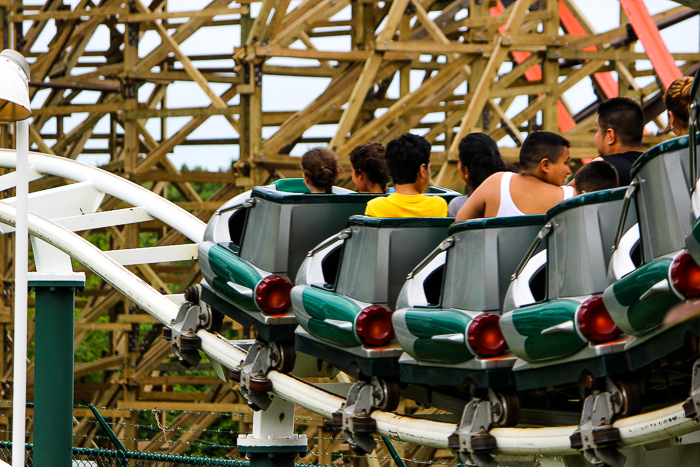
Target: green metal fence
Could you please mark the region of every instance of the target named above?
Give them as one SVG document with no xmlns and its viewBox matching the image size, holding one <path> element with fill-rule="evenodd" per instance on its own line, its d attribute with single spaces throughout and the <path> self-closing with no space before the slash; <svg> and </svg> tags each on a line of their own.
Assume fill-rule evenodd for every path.
<svg viewBox="0 0 700 467">
<path fill-rule="evenodd" d="M 182 467 L 197 466 L 220 467 L 249 467 L 250 462 L 242 460 L 178 456 L 150 453 L 114 450 L 81 448 L 75 447 L 73 451 L 72 467 Z M 12 442 L 0 442 L 0 459 L 11 463 Z M 33 467 L 33 444 L 26 444 L 26 467 Z"/>
</svg>

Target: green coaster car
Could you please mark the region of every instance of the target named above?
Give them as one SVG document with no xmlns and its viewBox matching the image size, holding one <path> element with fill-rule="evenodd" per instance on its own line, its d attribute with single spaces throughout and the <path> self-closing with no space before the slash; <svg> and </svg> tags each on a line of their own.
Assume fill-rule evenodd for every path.
<svg viewBox="0 0 700 467">
<path fill-rule="evenodd" d="M 293 280 L 308 251 L 324 239 L 342 229 L 350 216 L 363 213 L 367 202 L 377 195 L 358 194 L 335 186 L 333 194 L 310 194 L 302 179 L 285 179 L 264 187 L 259 187 L 233 198 L 218 210 L 207 225 L 203 241 L 199 247 L 199 263 L 204 279 L 201 284 L 201 300 L 246 327 L 255 326 L 260 337 L 267 342 L 293 342 L 296 320 L 291 309 L 290 293 Z"/>
<path fill-rule="evenodd" d="M 397 309 L 392 318 L 398 341 L 405 352 L 400 359 L 401 379 L 405 383 L 474 388 L 513 388 L 510 369 L 516 357 L 509 353 L 498 324 L 504 297 L 512 276 L 522 257 L 545 222 L 545 215 L 516 217 L 470 220 L 455 224 L 449 229 L 450 236 L 419 265 L 411 272 L 398 299 Z"/>
<path fill-rule="evenodd" d="M 632 168 L 633 181 L 621 199 L 620 190 L 584 195 L 562 203 L 548 212 L 548 220 L 562 220 L 569 212 L 591 210 L 595 213 L 572 224 L 546 224 L 547 258 L 531 255 L 519 271 L 506 297 L 506 307 L 512 310 L 501 318 L 501 328 L 510 348 L 520 358 L 512 370 L 518 391 L 557 387 L 577 387 L 581 393 L 603 389 L 611 383 L 617 386 L 625 399 L 621 412 L 623 416 L 637 412 L 642 405 L 640 384 L 646 386 L 646 397 L 651 397 L 652 389 L 672 390 L 675 369 L 692 362 L 697 355 L 698 322 L 666 328 L 662 324 L 664 316 L 675 305 L 693 295 L 688 285 L 700 271 L 690 255 L 683 251 L 685 237 L 691 226 L 688 138 L 682 137 L 660 144 L 642 155 Z M 527 296 L 521 284 L 541 264 L 547 265 L 547 297 L 539 302 Z M 669 372 L 659 383 L 647 374 L 650 368 Z M 602 281 L 607 266 L 608 281 Z M 610 245 L 615 245 L 608 262 Z M 593 239 L 599 244 L 591 249 Z"/>
<path fill-rule="evenodd" d="M 548 211 L 545 224 L 517 271 L 506 295 L 503 315 L 500 321 L 501 329 L 510 349 L 519 358 L 512 369 L 518 391 L 557 385 L 577 383 L 590 358 L 623 348 L 625 342 L 618 339 L 621 333 L 603 307 L 600 295 L 607 285 L 606 274 L 626 189 L 616 189 L 585 194 L 563 201 Z"/>
<path fill-rule="evenodd" d="M 346 228 L 311 251 L 299 270 L 291 295 L 295 314 L 300 326 L 297 330 L 296 343 L 297 351 L 312 355 L 332 364 L 358 379 L 373 377 L 398 378 L 398 359 L 402 351 L 394 338 L 391 315 L 407 274 L 418 263 L 447 236 L 449 225 L 453 222 L 453 218 L 374 218 L 362 216 L 352 216 Z"/>
<path fill-rule="evenodd" d="M 639 220 L 639 228 L 621 236 L 611 260 L 609 271 L 609 283 L 603 295 L 604 304 L 618 327 L 631 336 L 625 347 L 627 352 L 642 346 L 647 354 L 652 350 L 654 359 L 659 359 L 671 352 L 682 348 L 688 343 L 689 334 L 697 337 L 700 326 L 695 322 L 669 327 L 663 325 L 663 319 L 670 309 L 687 299 L 700 296 L 700 267 L 689 250 L 694 250 L 692 225 L 695 217 L 691 208 L 691 192 L 697 181 L 692 179 L 698 171 L 691 169 L 688 145 L 689 138 L 685 136 L 661 143 L 641 156 L 632 169 L 633 182 L 627 195 L 633 202 L 627 203 L 623 216 L 636 214 Z M 637 359 L 625 370 L 630 371 L 648 363 L 650 359 Z M 636 263 L 630 254 L 631 248 L 638 246 L 639 257 Z"/>
</svg>

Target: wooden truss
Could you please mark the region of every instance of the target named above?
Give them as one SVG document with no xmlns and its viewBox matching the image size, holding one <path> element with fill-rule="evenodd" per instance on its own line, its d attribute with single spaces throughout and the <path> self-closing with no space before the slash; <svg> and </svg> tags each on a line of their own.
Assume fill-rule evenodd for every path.
<svg viewBox="0 0 700 467">
<path fill-rule="evenodd" d="M 641 0 L 622 0 L 619 28 L 597 32 L 572 0 L 279 0 L 245 1 L 213 0 L 195 11 L 174 11 L 167 0 L 79 0 L 72 9 L 61 0 L 36 1 L 0 0 L 0 38 L 4 47 L 20 51 L 30 60 L 33 115 L 30 136 L 34 150 L 69 158 L 101 156 L 109 170 L 166 196 L 171 186 L 181 195 L 180 205 L 206 221 L 217 207 L 235 194 L 275 178 L 300 176 L 297 155 L 310 145 L 334 148 L 349 177 L 348 155 L 354 146 L 367 141 L 387 142 L 404 132 L 422 133 L 432 144 L 435 184 L 462 189 L 456 173 L 456 147 L 463 136 L 472 131 L 485 132 L 504 145 L 503 155 L 514 160 L 526 133 L 539 129 L 560 132 L 571 141 L 574 159 L 596 157 L 593 135 L 597 102 L 618 95 L 640 100 L 647 118 L 661 131 L 645 136 L 647 147 L 667 138 L 662 93 L 670 78 L 695 72 L 699 54 L 669 52 L 656 33 L 698 14 L 684 5 L 650 16 Z M 78 394 L 99 406 L 116 408 L 107 416 L 127 421 L 122 434 L 135 440 L 135 419 L 116 410 L 149 407 L 172 409 L 197 402 L 205 412 L 216 407 L 240 411 L 248 409 L 208 376 L 168 377 L 170 349 L 159 337 L 156 325 L 140 344 L 139 326 L 153 323 L 104 283 L 82 293 L 75 339 L 76 349 L 89 332 L 110 332 L 109 345 L 103 358 L 76 366 L 77 377 L 102 372 L 101 382 L 76 384 Z M 0 349 L 0 377 L 9 389 L 13 280 L 11 240 L 3 235 L 0 266 L 3 283 L 0 335 L 6 338 Z M 197 266 L 168 265 L 134 266 L 134 271 L 163 292 L 176 293 L 201 279 Z M 151 232 L 160 246 L 182 242 L 182 236 L 153 221 L 141 227 L 129 226 L 104 229 L 112 248 L 137 248 L 141 234 Z M 225 146 L 235 155 L 226 171 L 188 171 L 174 165 L 168 156 L 187 145 L 201 149 L 192 167 L 206 161 L 208 147 Z M 167 91 L 185 82 L 205 95 L 197 105 L 182 108 L 180 97 Z M 196 39 L 205 31 L 232 43 L 227 53 L 211 53 L 206 40 Z M 216 137 L 200 138 L 195 133 L 214 116 L 221 120 Z M 205 393 L 172 393 L 173 384 L 209 384 Z M 220 183 L 216 194 L 204 200 L 192 183 Z M 590 102 L 570 104 L 573 89 L 592 88 Z M 304 87 L 315 91 L 312 101 L 297 104 L 294 90 Z M 11 147 L 13 139 L 10 125 L 0 125 L 0 146 Z M 61 180 L 43 179 L 32 184 L 32 190 L 62 184 Z M 87 424 L 77 424 L 76 434 L 88 435 L 92 428 Z M 108 197 L 102 210 L 118 209 L 119 203 Z M 275 104 L 263 107 L 264 96 L 277 95 Z M 640 36 L 649 54 L 634 51 Z M 212 418 L 192 416 L 201 428 Z M 154 448 L 162 443 L 156 438 L 148 445 L 128 447 Z M 651 59 L 656 68 L 649 69 L 638 62 Z M 274 76 L 277 90 L 265 84 Z M 156 45 L 146 50 L 145 39 Z M 75 412 L 78 420 L 90 414 Z"/>
</svg>

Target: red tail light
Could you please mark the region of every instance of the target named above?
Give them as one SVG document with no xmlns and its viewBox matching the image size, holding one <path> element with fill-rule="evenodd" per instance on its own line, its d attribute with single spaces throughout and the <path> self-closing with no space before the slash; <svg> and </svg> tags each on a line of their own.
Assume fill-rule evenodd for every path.
<svg viewBox="0 0 700 467">
<path fill-rule="evenodd" d="M 361 340 L 366 344 L 370 346 L 381 346 L 387 344 L 394 336 L 394 332 L 392 322 L 392 313 L 386 308 L 376 305 L 372 305 L 362 310 L 356 320 L 356 331 Z"/>
<path fill-rule="evenodd" d="M 468 343 L 472 350 L 482 357 L 490 357 L 497 356 L 504 352 L 508 347 L 500 328 L 499 324 L 500 316 L 490 313 L 486 313 L 480 315 L 473 319 L 468 328 Z"/>
<path fill-rule="evenodd" d="M 598 296 L 587 299 L 581 306 L 577 316 L 578 325 L 582 334 L 592 341 L 598 343 L 614 340 L 621 332 L 609 314 L 604 304 L 602 296 Z"/>
<path fill-rule="evenodd" d="M 688 298 L 700 296 L 700 267 L 689 253 L 685 251 L 675 258 L 671 268 L 671 277 L 674 288 L 679 292 Z"/>
<path fill-rule="evenodd" d="M 255 298 L 256 302 L 263 312 L 270 314 L 280 314 L 285 312 L 291 305 L 291 301 L 290 292 L 292 288 L 292 284 L 285 278 L 275 275 L 264 277 L 256 287 Z"/>
</svg>

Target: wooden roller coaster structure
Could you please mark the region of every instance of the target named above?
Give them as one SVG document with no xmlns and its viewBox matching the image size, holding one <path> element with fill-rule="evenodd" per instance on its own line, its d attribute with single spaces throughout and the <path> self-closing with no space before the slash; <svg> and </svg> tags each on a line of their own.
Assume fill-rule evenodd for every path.
<svg viewBox="0 0 700 467">
<path fill-rule="evenodd" d="M 645 135 L 645 148 L 667 139 L 662 92 L 676 78 L 694 73 L 700 61 L 698 53 L 670 53 L 658 32 L 697 16 L 695 0 L 682 0 L 678 6 L 651 16 L 642 0 L 620 0 L 620 25 L 606 32 L 597 32 L 572 0 L 390 0 L 277 0 L 245 1 L 213 0 L 197 10 L 175 10 L 168 0 L 95 0 L 30 2 L 0 0 L 0 42 L 29 58 L 33 115 L 30 137 L 33 149 L 71 159 L 99 156 L 106 169 L 167 197 L 171 186 L 178 192 L 178 204 L 206 222 L 214 210 L 237 193 L 279 178 L 300 176 L 297 157 L 307 146 L 333 147 L 346 171 L 342 184 L 349 184 L 349 151 L 357 144 L 373 140 L 385 143 L 405 131 L 423 134 L 433 145 L 434 184 L 461 189 L 456 172 L 456 145 L 467 132 L 483 131 L 504 144 L 503 155 L 514 160 L 526 133 L 539 129 L 559 132 L 571 141 L 574 164 L 597 155 L 593 138 L 597 103 L 613 96 L 628 96 L 642 103 L 646 119 L 660 130 Z M 104 415 L 126 423 L 118 432 L 129 449 L 159 450 L 163 438 L 137 444 L 138 412 L 125 416 L 121 409 L 179 409 L 197 407 L 197 412 L 249 412 L 247 405 L 212 376 L 166 376 L 177 364 L 167 363 L 171 347 L 159 338 L 159 324 L 106 283 L 100 282 L 79 293 L 75 343 L 77 349 L 89 331 L 110 332 L 110 345 L 101 359 L 75 365 L 76 377 L 102 372 L 100 383 L 76 383 L 76 398 L 89 399 L 97 406 L 115 408 Z M 0 298 L 0 377 L 6 398 L 11 398 L 11 353 L 13 286 L 12 237 L 0 236 L 0 273 L 4 288 Z M 172 264 L 140 265 L 129 268 L 164 293 L 179 293 L 201 279 L 196 261 L 193 265 Z M 185 236 L 155 221 L 101 229 L 113 250 L 137 248 L 142 233 L 150 233 L 158 246 L 182 243 Z M 194 164 L 201 163 L 208 147 L 219 146 L 232 153 L 230 170 L 217 172 L 181 170 L 168 157 L 188 145 L 201 151 Z M 318 90 L 308 102 L 287 99 L 263 106 L 263 96 L 307 86 Z M 576 112 L 567 100 L 582 87 L 592 86 L 591 101 Z M 177 89 L 195 89 L 205 95 L 195 106 L 182 108 Z M 183 414 L 178 423 L 207 427 L 214 416 Z M 62 185 L 66 181 L 54 176 L 32 182 L 31 192 Z M 0 148 L 11 148 L 14 140 L 11 125 L 0 124 Z M 173 384 L 209 385 L 204 393 L 173 393 Z M 205 200 L 195 188 L 195 183 L 216 183 L 217 191 Z M 205 44 L 214 36 L 229 48 L 225 53 L 212 53 Z M 120 200 L 107 196 L 100 209 L 107 212 L 125 206 Z M 424 447 L 405 454 L 420 459 L 434 458 L 434 451 Z M 0 405 L 0 428 L 7 437 L 9 409 Z M 216 128 L 217 137 L 196 136 L 207 126 Z M 89 435 L 92 425 L 77 424 L 75 434 Z M 154 327 L 140 343 L 139 328 L 149 323 Z M 335 441 L 316 450 L 327 452 L 338 449 Z M 91 417 L 89 410 L 76 409 L 76 418 Z M 324 423 L 309 422 L 311 435 Z M 408 401 L 399 410 L 415 410 Z M 646 52 L 634 50 L 640 40 Z M 2 198 L 13 196 L 13 190 L 4 191 Z"/>
</svg>

